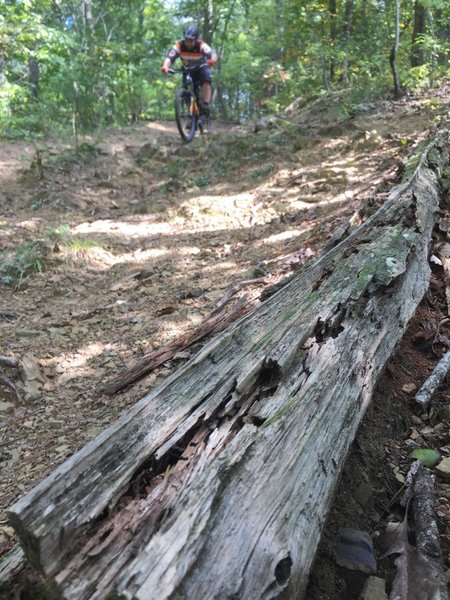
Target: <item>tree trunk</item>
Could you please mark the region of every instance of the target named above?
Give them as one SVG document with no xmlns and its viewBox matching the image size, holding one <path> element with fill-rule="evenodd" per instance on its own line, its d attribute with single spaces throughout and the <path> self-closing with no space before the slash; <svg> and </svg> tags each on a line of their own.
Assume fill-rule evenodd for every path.
<svg viewBox="0 0 450 600">
<path fill-rule="evenodd" d="M 223 93 L 221 81 L 221 77 L 222 59 L 223 59 L 225 42 L 227 37 L 228 27 L 231 19 L 233 15 L 236 3 L 236 0 L 233 0 L 230 5 L 227 13 L 225 17 L 222 33 L 219 45 L 217 49 L 219 60 L 213 80 L 213 96 L 214 102 L 217 102 L 221 116 L 226 122 L 228 119 L 228 113 L 225 101 L 223 97 Z"/>
<path fill-rule="evenodd" d="M 450 26 L 448 22 L 448 19 L 443 16 L 443 12 L 442 8 L 435 7 L 434 20 L 436 23 L 436 37 L 439 41 L 439 45 L 437 57 L 437 61 L 439 65 L 447 65 L 449 58 L 449 53 L 446 47 L 447 40 L 450 38 Z"/>
<path fill-rule="evenodd" d="M 0 48 L 0 87 L 3 87 L 6 83 L 6 75 L 5 70 L 6 72 L 5 56 L 1 47 Z"/>
<path fill-rule="evenodd" d="M 76 600 L 108 598 L 136 600 L 198 598 L 214 600 L 239 599 L 301 598 L 341 469 L 380 372 L 396 346 L 429 284 L 428 248 L 439 198 L 439 174 L 447 163 L 447 132 L 443 132 L 428 148 L 411 178 L 392 192 L 383 206 L 366 223 L 304 270 L 258 308 L 211 341 L 193 359 L 132 408 L 122 418 L 67 461 L 10 509 L 9 515 L 29 562 L 44 575 L 49 596 Z"/>
<path fill-rule="evenodd" d="M 333 48 L 336 52 L 337 38 L 337 4 L 336 0 L 328 0 L 328 7 L 330 18 L 330 41 Z M 331 55 L 330 60 L 329 75 L 329 79 L 332 84 L 335 80 L 336 63 L 333 55 Z"/>
<path fill-rule="evenodd" d="M 344 15 L 343 30 L 344 54 L 343 77 L 343 81 L 348 84 L 349 78 L 349 52 L 351 37 L 352 26 L 352 22 L 354 6 L 354 0 L 346 0 L 345 5 Z"/>
<path fill-rule="evenodd" d="M 206 0 L 204 5 L 203 20 L 202 36 L 204 40 L 207 44 L 212 45 L 213 29 L 213 4 L 212 0 Z"/>
<path fill-rule="evenodd" d="M 396 62 L 397 56 L 400 40 L 400 0 L 395 0 L 395 21 L 394 26 L 395 30 L 394 37 L 394 42 L 391 51 L 389 60 L 394 82 L 394 98 L 399 99 L 403 94 L 397 69 Z"/>
<path fill-rule="evenodd" d="M 426 31 L 426 10 L 425 6 L 421 0 L 416 0 L 414 8 L 414 24 L 411 45 L 411 52 L 410 61 L 411 67 L 416 67 L 424 64 L 425 61 L 423 49 L 420 45 L 420 37 L 424 35 Z"/>
<path fill-rule="evenodd" d="M 29 82 L 30 94 L 33 100 L 37 100 L 39 97 L 39 64 L 36 59 L 30 58 L 28 61 L 28 78 Z"/>
</svg>

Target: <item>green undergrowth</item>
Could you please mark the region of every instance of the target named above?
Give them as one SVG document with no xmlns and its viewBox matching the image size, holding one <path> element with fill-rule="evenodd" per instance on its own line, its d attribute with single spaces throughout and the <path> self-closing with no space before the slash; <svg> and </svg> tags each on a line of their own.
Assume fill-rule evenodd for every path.
<svg viewBox="0 0 450 600">
<path fill-rule="evenodd" d="M 48 228 L 44 231 L 42 239 L 25 242 L 12 248 L 0 252 L 0 283 L 8 285 L 17 290 L 21 288 L 25 281 L 30 277 L 48 270 L 55 261 L 71 265 L 87 258 L 91 250 L 101 247 L 99 243 L 90 239 L 73 236 L 68 225 L 61 225 L 54 228 Z"/>
<path fill-rule="evenodd" d="M 11 251 L 3 251 L 0 255 L 0 282 L 19 288 L 27 278 L 33 274 L 42 273 L 46 268 L 49 257 L 49 249 L 45 242 L 40 240 L 25 243 L 17 247 Z"/>
</svg>

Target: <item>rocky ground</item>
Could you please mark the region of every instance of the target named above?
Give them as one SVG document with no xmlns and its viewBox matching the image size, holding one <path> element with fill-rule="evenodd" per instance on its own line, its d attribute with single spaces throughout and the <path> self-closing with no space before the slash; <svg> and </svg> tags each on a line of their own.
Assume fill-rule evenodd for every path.
<svg viewBox="0 0 450 600">
<path fill-rule="evenodd" d="M 356 107 L 344 117 L 338 100 L 293 106 L 280 118 L 248 127 L 226 127 L 217 123 L 213 134 L 183 145 L 172 123 L 148 123 L 124 129 L 115 129 L 81 140 L 77 150 L 72 141 L 40 140 L 34 143 L 3 141 L 0 148 L 0 438 L 0 552 L 5 555 L 16 541 L 5 512 L 8 506 L 114 420 L 193 354 L 198 347 L 183 349 L 139 381 L 112 396 L 104 392 L 109 383 L 132 363 L 196 330 L 222 302 L 246 296 L 247 302 L 256 305 L 263 290 L 314 259 L 342 226 L 357 226 L 382 203 L 392 186 L 400 179 L 404 164 L 447 118 L 449 107 L 448 90 L 443 88 L 428 95 Z M 309 600 L 350 600 L 359 596 L 365 577 L 335 564 L 335 542 L 341 526 L 367 531 L 374 539 L 398 508 L 395 500 L 412 461 L 408 454 L 416 447 L 433 448 L 444 458 L 450 454 L 447 408 L 450 400 L 447 388 L 441 385 L 429 411 L 420 411 L 412 398 L 450 344 L 445 269 L 435 260 L 430 288 L 398 351 L 387 366 L 372 405 L 354 443 L 340 485 L 306 594 Z M 450 486 L 442 469 L 438 476 L 438 518 L 445 564 L 450 567 L 449 550 Z M 436 243 L 447 239 L 444 213 L 436 230 Z M 380 562 L 380 574 L 390 586 L 391 569 Z"/>
</svg>

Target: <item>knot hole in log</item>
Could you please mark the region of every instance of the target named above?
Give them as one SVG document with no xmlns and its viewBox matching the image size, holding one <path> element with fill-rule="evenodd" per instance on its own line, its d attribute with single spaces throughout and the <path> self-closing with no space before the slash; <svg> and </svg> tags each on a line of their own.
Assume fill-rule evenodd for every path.
<svg viewBox="0 0 450 600">
<path fill-rule="evenodd" d="M 317 324 L 314 330 L 314 335 L 316 339 L 317 343 L 321 343 L 330 338 L 336 339 L 344 330 L 344 328 L 341 323 L 345 316 L 345 311 L 338 305 L 336 312 L 330 319 L 324 321 L 320 318 L 318 319 Z"/>
<path fill-rule="evenodd" d="M 272 359 L 267 359 L 264 363 L 258 376 L 256 384 L 260 389 L 261 397 L 272 396 L 277 389 L 282 377 L 282 372 L 278 363 Z"/>
<path fill-rule="evenodd" d="M 289 554 L 279 561 L 275 568 L 275 576 L 277 584 L 281 587 L 285 587 L 288 583 L 290 579 L 292 566 L 292 560 Z"/>
</svg>

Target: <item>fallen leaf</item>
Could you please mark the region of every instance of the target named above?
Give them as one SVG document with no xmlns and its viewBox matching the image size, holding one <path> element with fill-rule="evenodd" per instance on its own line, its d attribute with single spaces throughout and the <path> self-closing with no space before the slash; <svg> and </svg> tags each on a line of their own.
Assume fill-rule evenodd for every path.
<svg viewBox="0 0 450 600">
<path fill-rule="evenodd" d="M 437 465 L 441 458 L 441 455 L 437 451 L 430 449 L 421 449 L 419 448 L 414 450 L 409 454 L 409 458 L 420 460 L 426 467 L 431 468 Z"/>
<path fill-rule="evenodd" d="M 414 383 L 409 383 L 402 386 L 401 390 L 406 393 L 411 393 L 417 390 L 417 385 Z"/>
</svg>

